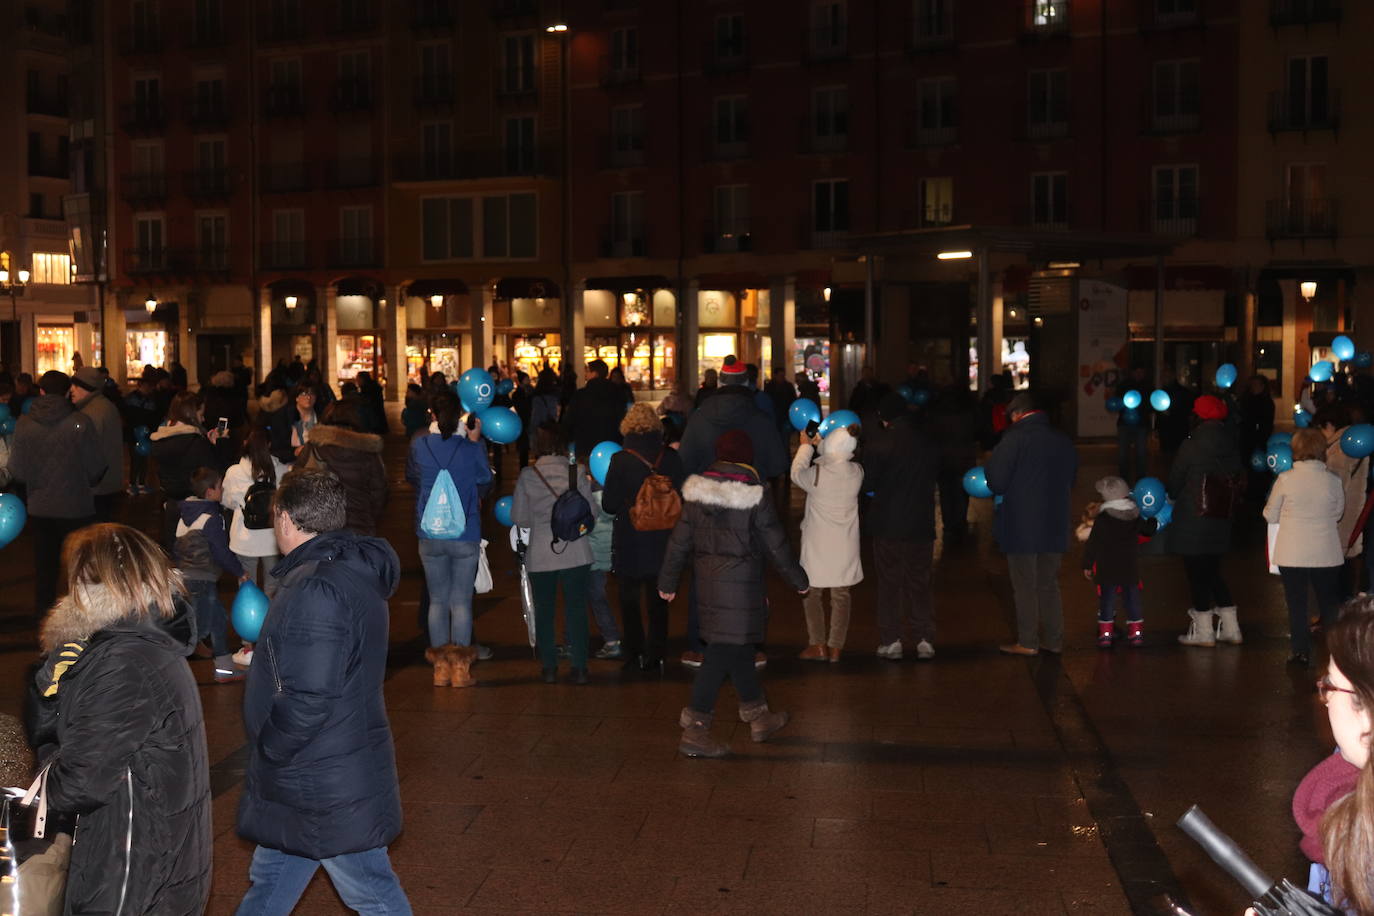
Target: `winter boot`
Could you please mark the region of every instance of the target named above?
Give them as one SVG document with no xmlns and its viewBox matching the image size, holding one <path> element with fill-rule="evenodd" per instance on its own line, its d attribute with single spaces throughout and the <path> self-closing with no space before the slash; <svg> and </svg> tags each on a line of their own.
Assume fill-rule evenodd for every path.
<svg viewBox="0 0 1374 916">
<path fill-rule="evenodd" d="M 477 650 L 475 646 L 466 646 L 450 645 L 445 648 L 450 668 L 450 686 L 455 687 L 471 687 L 477 683 L 470 670 L 477 656 Z"/>
<path fill-rule="evenodd" d="M 1097 643 L 1098 649 L 1108 649 L 1112 648 L 1114 637 L 1114 621 L 1099 621 L 1098 630 Z"/>
<path fill-rule="evenodd" d="M 1237 619 L 1237 608 L 1232 606 L 1215 609 L 1219 622 L 1217 637 L 1217 641 L 1239 645 L 1243 642 L 1242 634 Z"/>
<path fill-rule="evenodd" d="M 1143 645 L 1143 620 L 1127 621 L 1127 636 L 1129 643 L 1132 647 L 1139 647 Z"/>
<path fill-rule="evenodd" d="M 726 746 L 718 743 L 711 737 L 710 730 L 713 720 L 713 715 L 700 713 L 688 707 L 681 711 L 679 723 L 683 731 L 678 750 L 683 756 L 717 758 L 727 756 L 729 751 Z"/>
<path fill-rule="evenodd" d="M 1190 627 L 1186 633 L 1178 637 L 1179 643 L 1187 646 L 1210 647 L 1214 646 L 1216 641 L 1214 614 L 1211 610 L 1198 611 L 1190 608 L 1187 612 L 1191 619 Z"/>
<path fill-rule="evenodd" d="M 449 651 L 452 646 L 442 646 L 425 649 L 425 658 L 433 667 L 433 687 L 449 687 L 451 682 L 452 666 Z"/>
<path fill-rule="evenodd" d="M 757 743 L 766 741 L 785 726 L 789 719 L 788 713 L 771 711 L 763 698 L 739 707 L 739 714 L 741 721 L 749 724 L 753 741 Z"/>
</svg>

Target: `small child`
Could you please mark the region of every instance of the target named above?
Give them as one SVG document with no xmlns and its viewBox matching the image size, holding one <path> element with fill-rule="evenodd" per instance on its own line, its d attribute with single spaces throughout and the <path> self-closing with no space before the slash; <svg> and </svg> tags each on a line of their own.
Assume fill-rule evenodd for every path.
<svg viewBox="0 0 1374 916">
<path fill-rule="evenodd" d="M 428 429 L 430 422 L 428 398 L 420 386 L 412 383 L 408 386 L 405 398 L 405 406 L 402 412 L 401 417 L 407 441 L 413 438 L 417 433 Z"/>
<path fill-rule="evenodd" d="M 218 470 L 202 466 L 192 473 L 190 481 L 193 497 L 180 502 L 174 545 L 174 563 L 181 571 L 197 624 L 197 631 L 201 638 L 209 638 L 215 662 L 214 679 L 216 683 L 229 683 L 241 680 L 246 675 L 235 667 L 227 645 L 227 614 L 218 597 L 217 583 L 222 571 L 227 571 L 241 582 L 248 578 L 236 556 L 231 552 L 221 510 L 222 476 Z"/>
<path fill-rule="evenodd" d="M 1099 601 L 1097 646 L 1101 649 L 1111 649 L 1114 638 L 1114 598 L 1119 593 L 1127 621 L 1127 638 L 1133 648 L 1143 645 L 1142 587 L 1137 571 L 1137 546 L 1141 538 L 1153 536 L 1156 527 L 1154 520 L 1141 519 L 1138 507 L 1130 497 L 1130 489 L 1122 477 L 1108 476 L 1097 481 L 1095 488 L 1104 501 L 1088 505 L 1078 532 L 1079 539 L 1085 541 L 1082 562 L 1084 577 L 1096 584 Z"/>
<path fill-rule="evenodd" d="M 127 491 L 130 496 L 151 493 L 151 488 L 146 484 L 148 461 L 146 452 L 140 453 L 136 432 L 141 426 L 145 435 L 158 428 L 160 421 L 153 380 L 145 375 L 138 380 L 136 389 L 124 398 L 122 410 L 129 456 L 130 480 Z"/>
</svg>

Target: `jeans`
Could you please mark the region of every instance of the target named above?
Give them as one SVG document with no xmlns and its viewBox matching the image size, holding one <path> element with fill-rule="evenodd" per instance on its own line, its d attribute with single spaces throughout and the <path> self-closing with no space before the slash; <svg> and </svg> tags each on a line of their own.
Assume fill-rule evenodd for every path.
<svg viewBox="0 0 1374 916">
<path fill-rule="evenodd" d="M 598 629 L 605 642 L 619 642 L 621 637 L 614 614 L 610 606 L 606 591 L 608 574 L 606 570 L 590 570 L 588 577 L 588 600 Z"/>
<path fill-rule="evenodd" d="M 803 605 L 808 637 L 808 645 L 827 645 L 838 650 L 844 646 L 850 619 L 851 603 L 850 587 L 845 586 L 825 588 L 812 587 L 803 599 Z M 830 624 L 827 635 L 823 595 L 827 590 L 830 595 Z"/>
<path fill-rule="evenodd" d="M 1120 476 L 1130 484 L 1147 475 L 1148 463 L 1148 428 L 1145 424 L 1131 425 L 1118 424 L 1117 431 Z"/>
<path fill-rule="evenodd" d="M 568 635 L 572 667 L 586 669 L 588 657 L 588 627 L 586 604 L 590 564 L 567 569 L 529 573 L 535 608 L 536 626 L 536 641 L 543 668 L 557 669 L 557 652 L 555 642 L 555 621 L 558 589 L 561 582 L 565 612 L 565 631 Z"/>
<path fill-rule="evenodd" d="M 969 497 L 963 486 L 963 471 L 941 469 L 937 477 L 941 515 L 943 523 L 943 538 L 946 542 L 957 541 L 967 536 L 969 532 L 967 518 Z"/>
<path fill-rule="evenodd" d="M 1062 651 L 1063 622 L 1062 605 L 1058 581 L 1058 574 L 1062 555 L 1057 553 L 1036 553 L 1032 554 L 1008 554 L 1007 559 L 1015 603 L 1017 623 L 1017 643 L 1026 648 L 1037 649 L 1042 647 L 1051 652 Z"/>
<path fill-rule="evenodd" d="M 258 845 L 250 865 L 250 888 L 236 911 L 236 916 L 284 916 L 290 914 L 318 868 L 323 866 L 339 896 L 348 907 L 359 913 L 380 916 L 405 916 L 412 912 L 404 892 L 390 864 L 386 846 L 320 860 L 307 859 Z"/>
<path fill-rule="evenodd" d="M 1100 622 L 1109 623 L 1115 619 L 1114 599 L 1117 594 L 1121 595 L 1121 604 L 1129 623 L 1143 620 L 1140 584 L 1131 585 L 1120 585 L 1098 586 L 1099 602 L 1099 611 L 1098 618 Z"/>
<path fill-rule="evenodd" d="M 931 577 L 933 557 L 933 541 L 903 541 L 875 537 L 872 542 L 877 578 L 876 604 L 879 644 L 886 646 L 907 636 L 917 641 L 934 641 L 935 627 Z"/>
<path fill-rule="evenodd" d="M 755 648 L 752 644 L 738 645 L 715 643 L 705 646 L 703 663 L 696 675 L 692 687 L 690 707 L 697 712 L 709 715 L 713 712 L 719 691 L 727 679 L 734 685 L 741 706 L 762 699 L 763 694 L 759 674 L 755 666 Z"/>
<path fill-rule="evenodd" d="M 1234 605 L 1230 592 L 1220 573 L 1221 554 L 1201 554 L 1197 555 L 1184 555 L 1183 559 L 1193 601 L 1193 610 L 1204 611 L 1219 607 L 1230 607 Z"/>
<path fill-rule="evenodd" d="M 479 562 L 480 543 L 476 541 L 421 539 L 419 543 L 419 552 L 429 596 L 428 631 L 431 647 L 437 647 L 449 644 L 464 646 L 470 645 L 472 636 L 474 586 Z"/>
<path fill-rule="evenodd" d="M 91 517 L 76 519 L 29 516 L 28 526 L 33 538 L 35 577 L 35 615 L 40 620 L 56 601 L 63 545 L 67 535 L 93 522 Z"/>
<path fill-rule="evenodd" d="M 128 450 L 129 455 L 130 483 L 135 486 L 142 486 L 146 485 L 148 461 L 148 456 L 138 454 L 136 448 L 131 444 Z"/>
<path fill-rule="evenodd" d="M 1341 566 L 1325 567 L 1294 567 L 1280 566 L 1279 570 L 1289 614 L 1291 652 L 1295 654 L 1309 655 L 1311 650 L 1311 641 L 1308 616 L 1308 583 L 1312 585 L 1323 625 L 1328 627 L 1336 621 L 1340 603 L 1340 580 Z"/>
<path fill-rule="evenodd" d="M 218 663 L 229 655 L 227 636 L 227 612 L 219 599 L 216 581 L 196 580 L 185 580 L 187 596 L 194 611 L 198 635 L 200 639 L 209 638 L 212 651 Z"/>
<path fill-rule="evenodd" d="M 649 576 L 640 578 L 617 574 L 622 621 L 622 642 L 626 658 L 632 658 L 639 655 L 655 662 L 663 658 L 666 651 L 668 612 L 668 604 L 659 596 L 656 576 Z M 641 609 L 641 604 L 646 608 L 648 620 L 647 641 Z"/>
<path fill-rule="evenodd" d="M 246 556 L 241 554 L 235 553 L 244 571 L 255 584 L 260 584 L 266 595 L 270 598 L 274 596 L 278 588 L 278 582 L 270 574 L 271 569 L 279 562 L 280 556 L 275 554 L 263 557 Z M 261 577 L 259 577 L 259 565 L 261 569 Z"/>
</svg>

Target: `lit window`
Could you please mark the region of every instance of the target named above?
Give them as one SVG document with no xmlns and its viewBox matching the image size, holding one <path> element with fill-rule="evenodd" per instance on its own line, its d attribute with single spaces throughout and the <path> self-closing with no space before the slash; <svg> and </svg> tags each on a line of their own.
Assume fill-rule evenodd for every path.
<svg viewBox="0 0 1374 916">
<path fill-rule="evenodd" d="M 35 252 L 32 256 L 32 283 L 66 285 L 71 282 L 71 263 L 69 254 L 47 253 Z"/>
</svg>

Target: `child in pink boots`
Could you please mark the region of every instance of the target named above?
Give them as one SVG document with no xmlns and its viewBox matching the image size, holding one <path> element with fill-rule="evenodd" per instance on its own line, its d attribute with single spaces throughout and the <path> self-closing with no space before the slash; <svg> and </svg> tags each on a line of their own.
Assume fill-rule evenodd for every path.
<svg viewBox="0 0 1374 916">
<path fill-rule="evenodd" d="M 1153 520 L 1142 519 L 1125 481 L 1121 477 L 1109 476 L 1099 480 L 1094 486 L 1104 501 L 1090 504 L 1085 512 L 1085 519 L 1078 532 L 1080 540 L 1085 540 L 1082 562 L 1084 577 L 1095 583 L 1099 599 L 1098 631 L 1097 644 L 1100 649 L 1111 649 L 1115 638 L 1115 598 L 1119 593 L 1126 616 L 1126 637 L 1132 647 L 1143 645 L 1142 589 L 1137 570 L 1137 544 L 1153 535 L 1156 526 Z"/>
</svg>

